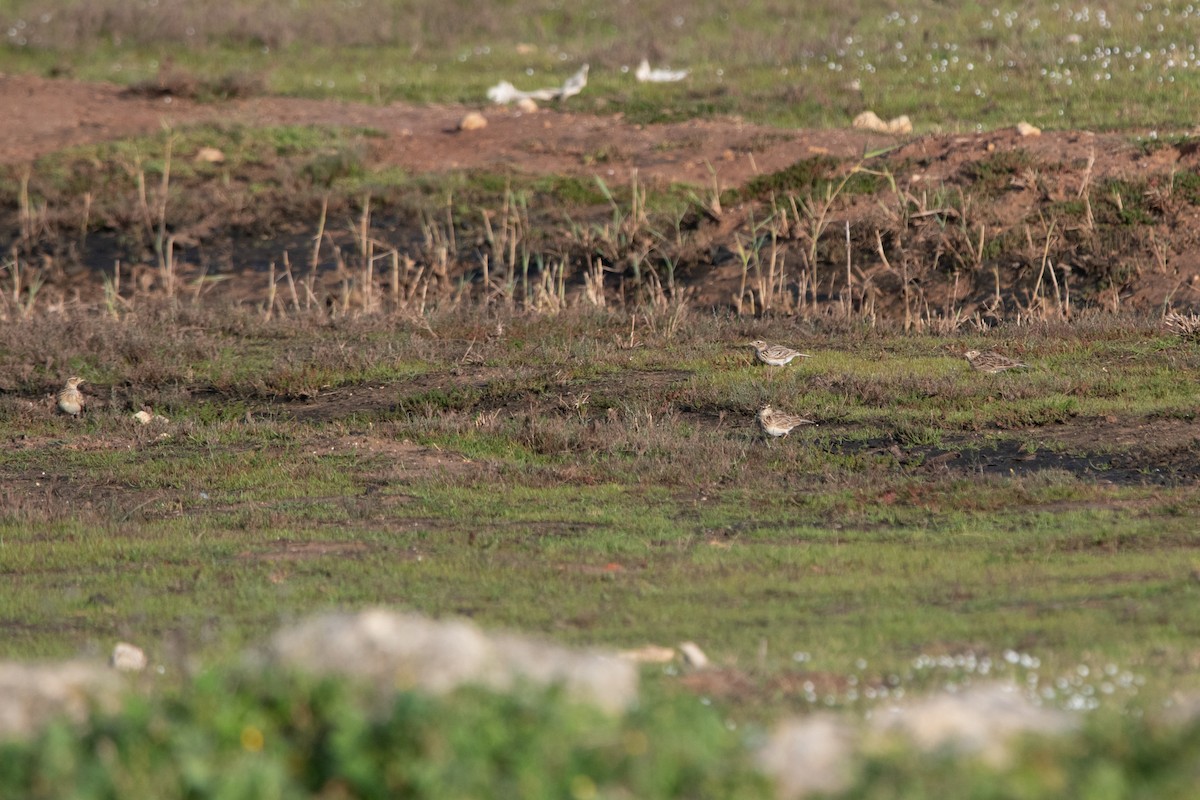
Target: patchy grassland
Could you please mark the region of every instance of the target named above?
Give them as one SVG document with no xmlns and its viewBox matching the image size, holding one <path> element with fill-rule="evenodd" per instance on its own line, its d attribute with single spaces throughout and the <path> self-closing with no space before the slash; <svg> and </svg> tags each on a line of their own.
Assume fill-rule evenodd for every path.
<svg viewBox="0 0 1200 800">
<path fill-rule="evenodd" d="M 588 91 L 571 106 L 648 122 L 728 113 L 786 126 L 841 126 L 867 107 L 886 117 L 909 113 L 920 130 L 968 130 L 1015 124 L 1021 118 L 1046 128 L 1141 129 L 1191 127 L 1188 98 L 1196 90 L 1196 12 L 1189 3 L 1171 1 L 1105 9 L 1048 2 L 975 4 L 949 12 L 925 1 L 900 10 L 885 0 L 807 3 L 802 11 L 760 0 L 693 3 L 685 9 L 661 1 L 599 6 L 576 3 L 399 3 L 375 0 L 338 5 L 261 0 L 239 3 L 235 13 L 215 14 L 178 0 L 132 7 L 125 3 L 64 0 L 8 0 L 0 3 L 0 69 L 172 87 L 202 97 L 216 98 L 256 91 L 360 100 L 483 103 L 486 89 L 502 78 L 527 87 L 558 84 L 584 62 L 592 65 Z M 683 85 L 641 85 L 629 73 L 643 57 L 693 70 Z"/>
<path fill-rule="evenodd" d="M 1028 743 L 1006 770 L 898 751 L 873 754 L 848 796 L 1133 796 L 1189 796 L 1199 725 L 1158 725 L 1156 712 L 1196 695 L 1199 633 L 1197 342 L 1164 333 L 1158 320 L 1095 313 L 1096 295 L 1073 307 L 1044 265 L 1114 251 L 1136 230 L 1197 204 L 1191 171 L 1046 191 L 1045 182 L 1091 167 L 1036 162 L 1025 151 L 1002 152 L 918 198 L 894 187 L 904 163 L 883 160 L 839 183 L 849 165 L 818 158 L 727 191 L 621 187 L 570 177 L 408 175 L 370 165 L 372 130 L 195 128 L 52 155 L 0 185 L 15 233 L 0 325 L 0 654 L 7 659 L 105 653 L 116 638 L 139 642 L 165 671 L 151 694 L 78 730 L 55 726 L 33 743 L 0 745 L 0 788 L 49 797 L 68 784 L 85 796 L 169 794 L 183 784 L 196 796 L 378 795 L 399 791 L 380 754 L 411 746 L 428 797 L 456 780 L 462 795 L 580 796 L 763 796 L 768 790 L 746 767 L 744 745 L 780 714 L 830 708 L 868 713 L 899 696 L 995 676 L 1024 684 L 1046 704 L 1094 711 L 1078 735 Z M 0 1 L 0 68 L 109 79 L 211 99 L 260 91 L 353 99 L 477 102 L 498 78 L 549 84 L 590 61 L 591 85 L 570 107 L 649 121 L 729 113 L 782 125 L 840 125 L 863 108 L 914 115 L 919 130 L 991 128 L 1023 118 L 1046 127 L 1184 127 L 1194 82 L 1194 10 L 1176 2 L 1109 14 L 1040 3 L 945 13 L 924 4 L 902 15 L 883 3 L 811 7 L 795 20 L 760 2 L 677 12 L 655 2 L 595 11 L 514 4 L 465 16 L 455 2 L 403 17 L 395 4 L 246 3 L 237 26 L 177 1 L 150 6 Z M 500 697 L 469 691 L 442 701 L 402 694 L 394 708 L 366 716 L 352 687 L 264 680 L 224 668 L 196 677 L 198 666 L 222 662 L 284 621 L 317 610 L 382 603 L 607 647 L 699 641 L 716 668 L 687 676 L 646 668 L 646 706 L 614 722 L 544 696 Z M 968 272 L 1019 252 L 1030 279 L 989 317 L 916 300 L 917 334 L 885 321 L 909 275 L 879 287 L 894 303 L 877 318 L 866 293 L 832 309 L 847 250 L 817 223 L 863 199 L 888 215 L 889 248 L 928 228 L 911 263 L 936 272 L 935 251 Z M 329 211 L 340 230 L 321 257 L 364 272 L 357 290 L 230 310 L 206 296 L 224 275 L 174 275 L 169 234 L 204 242 L 207 223 L 265 241 L 254 262 L 306 251 Z M 749 228 L 727 240 L 754 285 L 734 295 L 743 313 L 701 311 L 672 279 L 691 254 L 684 229 L 724 204 L 751 203 Z M 88 241 L 102 256 L 134 263 L 123 294 L 109 273 L 102 303 L 39 299 L 42 275 L 75 268 Z M 399 299 L 367 297 L 372 201 L 386 242 L 417 241 Z M 1035 196 L 1022 239 L 973 214 L 978 201 L 1017 189 Z M 645 56 L 694 69 L 684 86 L 640 87 L 619 69 Z M 764 442 L 752 419 L 764 401 L 819 421 L 781 441 Z M 760 337 L 800 346 L 814 358 L 782 371 L 756 367 L 744 342 Z M 997 377 L 971 372 L 959 354 L 968 347 L 997 348 L 1033 367 Z M 55 415 L 50 395 L 68 374 L 83 375 L 90 405 L 80 421 Z M 812 271 L 765 278 L 777 234 Z M 1117 256 L 1092 283 L 1112 293 L 1143 264 Z M 216 140 L 228 158 L 223 166 L 192 161 L 193 151 Z M 171 422 L 137 427 L 130 414 L 148 404 Z M 248 725 L 262 735 L 263 758 L 248 753 Z M 866 239 L 852 243 L 856 256 L 884 251 Z"/>
<path fill-rule="evenodd" d="M 1170 793 L 1187 781 L 1193 727 L 1161 729 L 1139 719 L 1196 686 L 1197 581 L 1195 383 L 1200 357 L 1194 344 L 1133 318 L 1088 317 L 1074 325 L 1008 326 L 984 335 L 918 336 L 831 322 L 812 324 L 693 314 L 671 326 L 648 310 L 631 338 L 624 315 L 574 309 L 555 315 L 458 314 L 342 319 L 300 315 L 266 322 L 261 315 L 147 301 L 124 317 L 35 315 L 3 325 L 0 475 L 0 620 L 6 658 L 102 653 L 117 638 L 140 642 L 166 671 L 159 692 L 74 734 L 56 727 L 31 743 L 0 748 L 0 781 L 23 790 L 70 785 L 105 796 L 106 785 L 239 796 L 350 786 L 355 797 L 398 785 L 371 754 L 404 745 L 426 766 L 412 796 L 434 796 L 454 772 L 466 797 L 515 780 L 532 796 L 555 796 L 581 778 L 644 796 L 766 794 L 739 749 L 784 710 L 871 709 L 890 698 L 992 676 L 1036 686 L 1043 703 L 1097 711 L 1081 733 L 1054 744 L 1033 742 L 1004 771 L 891 750 L 870 755 L 849 796 L 933 796 L 964 781 L 1039 797 L 1099 783 Z M 565 642 L 619 647 L 698 640 L 717 666 L 680 684 L 671 670 L 646 674 L 651 698 L 640 712 L 603 723 L 548 696 L 503 699 L 469 692 L 441 702 L 402 696 L 393 710 L 367 716 L 344 688 L 216 675 L 189 682 L 198 664 L 217 663 L 287 620 L 317 610 L 379 603 L 543 634 Z M 753 411 L 764 401 L 811 416 L 821 424 L 768 444 L 753 425 Z M 803 345 L 814 357 L 789 369 L 757 368 L 743 343 L 759 336 Z M 971 371 L 958 352 L 969 346 L 998 347 L 1034 365 L 1031 371 L 993 376 Z M 80 421 L 54 414 L 48 394 L 65 371 L 82 374 L 91 403 Z M 512 713 L 529 723 L 479 741 L 464 731 Z M 139 427 L 129 416 L 147 403 L 171 423 Z M 202 741 L 205 757 L 181 774 L 175 754 Z M 637 733 L 663 745 L 642 756 L 620 750 Z M 271 742 L 261 757 L 245 754 L 247 725 Z M 679 724 L 708 731 L 703 741 L 675 742 Z M 450 751 L 427 748 L 446 737 L 459 743 Z M 92 761 L 96 747 L 123 760 Z M 231 757 L 229 771 L 203 767 Z"/>
<path fill-rule="evenodd" d="M 1191 343 L 1125 320 L 944 338 L 746 321 L 720 315 L 686 321 L 670 335 L 647 328 L 630 347 L 621 315 L 580 312 L 504 319 L 504 335 L 464 339 L 468 319 L 340 321 L 223 316 L 224 330 L 200 308 L 148 306 L 120 322 L 100 316 L 64 323 L 49 316 L 6 325 L 3 371 L 19 378 L 4 397 L 0 566 L 9 588 L 0 602 L 8 656 L 58 656 L 102 648 L 116 636 L 145 642 L 165 661 L 240 647 L 285 619 L 319 608 L 385 603 L 543 633 L 570 642 L 628 646 L 696 639 L 723 665 L 771 679 L 797 670 L 885 679 L 906 674 L 920 654 L 1033 652 L 1049 676 L 1085 661 L 1133 670 L 1162 689 L 1190 684 L 1197 614 L 1195 495 L 1200 456 L 1194 431 L 1197 352 Z M 803 344 L 815 357 L 787 370 L 756 368 L 743 342 L 761 335 Z M 85 376 L 92 403 L 79 421 L 55 415 L 42 397 L 66 370 Z M 956 353 L 968 345 L 999 346 L 1034 365 L 1024 374 L 975 374 Z M 806 414 L 821 423 L 769 444 L 751 423 L 763 402 Z M 138 427 L 129 416 L 144 403 L 171 418 L 167 428 Z"/>
</svg>

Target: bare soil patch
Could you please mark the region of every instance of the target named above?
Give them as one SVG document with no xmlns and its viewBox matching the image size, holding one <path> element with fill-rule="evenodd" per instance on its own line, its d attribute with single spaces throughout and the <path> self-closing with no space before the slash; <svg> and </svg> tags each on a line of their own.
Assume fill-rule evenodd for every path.
<svg viewBox="0 0 1200 800">
<path fill-rule="evenodd" d="M 344 102 L 274 97 L 258 97 L 206 104 L 170 95 L 151 99 L 115 85 L 11 75 L 0 77 L 0 106 L 9 110 L 0 121 L 0 164 L 19 164 L 68 146 L 100 142 L 203 122 L 240 123 L 250 125 L 316 124 L 377 129 L 385 134 L 375 145 L 374 159 L 418 173 L 473 169 L 515 168 L 535 174 L 597 175 L 618 183 L 625 183 L 636 170 L 641 179 L 700 184 L 711 182 L 710 164 L 723 186 L 738 186 L 758 173 L 775 171 L 801 158 L 822 153 L 845 159 L 894 142 L 888 137 L 854 131 L 783 131 L 733 120 L 701 120 L 650 126 L 627 124 L 618 117 L 600 117 L 550 109 L 531 114 L 500 107 L 487 107 L 488 127 L 478 131 L 457 132 L 458 123 L 469 108 L 453 105 L 414 106 L 401 104 L 377 106 Z M 591 163 L 590 155 L 605 152 L 605 164 Z"/>
</svg>

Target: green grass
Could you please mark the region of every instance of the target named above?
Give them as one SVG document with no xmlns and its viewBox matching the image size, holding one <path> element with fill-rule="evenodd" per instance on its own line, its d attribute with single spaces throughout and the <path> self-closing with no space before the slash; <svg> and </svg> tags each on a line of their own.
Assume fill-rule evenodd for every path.
<svg viewBox="0 0 1200 800">
<path fill-rule="evenodd" d="M 329 606 L 395 603 L 436 615 L 466 614 L 486 624 L 527 629 L 582 644 L 635 645 L 697 639 L 723 664 L 743 664 L 768 642 L 767 674 L 791 669 L 790 653 L 808 649 L 821 669 L 844 673 L 859 658 L 894 672 L 922 652 L 1035 651 L 1050 669 L 1066 669 L 1085 656 L 1114 660 L 1165 680 L 1199 624 L 1191 559 L 1178 557 L 1198 544 L 1189 521 L 1195 464 L 1188 448 L 1196 355 L 1188 345 L 1150 330 L 1058 328 L 1051 337 L 1013 328 L 1005 341 L 820 332 L 804 338 L 812 359 L 785 371 L 752 367 L 735 319 L 707 320 L 635 353 L 616 348 L 624 322 L 595 315 L 510 320 L 508 336 L 474 345 L 488 367 L 457 365 L 456 316 L 425 332 L 376 321 L 341 327 L 337 347 L 321 347 L 324 330 L 294 321 L 239 323 L 236 315 L 225 321 L 239 336 L 196 325 L 187 336 L 148 331 L 138 367 L 158 378 L 129 390 L 103 380 L 128 368 L 119 348 L 86 352 L 67 341 L 46 352 L 35 322 L 15 323 L 4 362 L 84 363 L 94 397 L 113 392 L 110 408 L 93 407 L 80 422 L 6 405 L 0 433 L 30 442 L 0 455 L 0 472 L 13 486 L 0 517 L 0 568 L 12 587 L 0 605 L 0 617 L 15 625 L 6 656 L 70 655 L 122 635 L 155 647 L 174 636 L 219 654 L 243 646 L 286 618 Z M 763 401 L 805 412 L 821 423 L 768 445 L 753 428 L 752 413 Z M 999 344 L 1035 366 L 1023 375 L 986 376 L 969 370 L 957 350 Z M 132 427 L 121 398 L 127 392 L 174 418 L 166 433 Z M 289 400 L 277 365 L 297 363 L 306 354 L 315 394 Z M 129 324 L 96 318 L 84 342 L 122 339 Z M 1151 430 L 1166 424 L 1162 437 L 1090 435 L 1090 430 Z M 188 400 L 189 385 L 222 387 L 199 404 Z M 37 393 L 47 379 L 33 370 L 22 392 Z M 318 548 L 297 558 L 287 548 L 307 543 Z"/>
<path fill-rule="evenodd" d="M 236 24 L 170 2 L 134 14 L 116 8 L 71 26 L 67 0 L 9 0 L 0 5 L 0 29 L 12 31 L 0 53 L 4 71 L 30 71 L 133 83 L 156 78 L 162 70 L 196 76 L 219 93 L 222 78 L 255 75 L 272 93 L 376 102 L 484 102 L 485 89 L 503 77 L 524 88 L 557 84 L 584 62 L 593 66 L 587 91 L 568 105 L 648 122 L 728 113 L 783 126 L 843 126 L 867 107 L 886 118 L 909 113 L 919 130 L 1009 126 L 1022 119 L 1046 128 L 1135 129 L 1189 127 L 1186 100 L 1198 83 L 1190 64 L 1197 22 L 1184 3 L 1084 11 L 1044 1 L 1013 6 L 967 6 L 948 13 L 920 5 L 900 11 L 882 0 L 809 4 L 801 15 L 756 0 L 734 7 L 708 2 L 680 10 L 662 2 L 576 12 L 532 2 L 472 6 L 468 14 L 457 3 L 410 6 L 376 0 L 351 9 L 258 0 Z M 682 85 L 641 85 L 624 71 L 646 56 L 693 71 Z M 645 44 L 645 31 L 654 31 L 653 53 Z"/>
<path fill-rule="evenodd" d="M 395 788 L 365 743 L 401 730 L 457 744 L 412 756 L 431 777 L 462 772 L 464 797 L 485 781 L 538 781 L 522 796 L 553 796 L 576 775 L 643 796 L 677 796 L 710 784 L 764 791 L 744 767 L 744 740 L 725 726 L 752 731 L 787 712 L 876 710 L 897 689 L 910 695 L 986 676 L 1042 686 L 1044 702 L 1111 716 L 1052 746 L 1058 778 L 1038 773 L 1032 749 L 1002 770 L 891 751 L 866 753 L 851 795 L 934 796 L 941 781 L 986 780 L 1049 797 L 1054 786 L 1090 786 L 1098 769 L 1124 785 L 1170 785 L 1192 745 L 1189 732 L 1153 734 L 1161 767 L 1148 777 L 1142 759 L 1112 745 L 1102 730 L 1136 725 L 1134 711 L 1196 687 L 1191 661 L 1200 624 L 1193 380 L 1200 358 L 1192 345 L 1133 318 L 1091 318 L 1073 326 L 1007 327 L 987 336 L 933 337 L 819 324 L 800 335 L 791 321 L 750 321 L 714 314 L 622 349 L 622 314 L 502 315 L 506 336 L 462 338 L 469 314 L 429 315 L 422 326 L 400 318 L 343 319 L 336 328 L 299 316 L 269 322 L 242 312 L 216 314 L 184 304 L 169 311 L 148 305 L 131 321 L 79 316 L 72 337 L 46 336 L 51 317 L 4 322 L 0 363 L 18 382 L 0 407 L 0 560 L 4 658 L 61 657 L 105 651 L 118 639 L 140 643 L 166 671 L 153 693 L 117 715 L 99 715 L 77 736 L 55 727 L 33 742 L 0 748 L 0 784 L 35 797 L 44 785 L 79 786 L 79 796 L 102 796 L 112 782 L 174 797 L 180 781 L 196 781 L 191 797 L 302 792 L 339 779 Z M 397 710 L 365 716 L 336 688 L 238 678 L 235 706 L 218 715 L 210 706 L 226 678 L 187 679 L 197 663 L 220 664 L 287 621 L 316 611 L 383 604 L 532 633 L 575 645 L 619 647 L 698 641 L 726 679 L 702 690 L 707 709 L 665 673 L 652 677 L 638 726 L 717 725 L 708 749 L 564 771 L 590 713 L 552 699 L 399 697 Z M 524 702 L 550 733 L 521 749 L 538 771 L 467 735 L 488 713 Z M 296 771 L 315 744 L 295 717 L 320 711 L 363 758 L 350 767 L 326 758 L 317 772 Z M 81 421 L 63 418 L 38 399 L 64 364 L 82 365 L 92 403 Z M 753 425 L 753 411 L 764 401 L 813 416 L 820 424 L 767 444 Z M 759 337 L 801 344 L 814 357 L 785 370 L 754 367 L 744 341 Z M 980 375 L 956 354 L 969 347 L 1000 347 L 1034 366 L 1024 374 Z M 301 365 L 322 378 L 313 396 L 281 392 L 280 365 Z M 128 414 L 143 401 L 173 417 L 166 428 L 134 426 Z M 622 740 L 629 718 L 604 723 L 589 742 Z M 258 755 L 246 753 L 239 737 L 251 725 L 271 744 Z M 186 775 L 171 754 L 186 741 L 202 749 Z M 114 762 L 87 756 L 102 738 L 123 755 Z M 461 363 L 469 345 L 483 364 Z"/>
</svg>

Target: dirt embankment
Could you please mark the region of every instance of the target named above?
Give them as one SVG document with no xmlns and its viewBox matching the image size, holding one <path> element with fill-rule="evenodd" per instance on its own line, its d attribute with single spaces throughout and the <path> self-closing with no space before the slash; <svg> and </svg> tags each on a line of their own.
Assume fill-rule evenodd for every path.
<svg viewBox="0 0 1200 800">
<path fill-rule="evenodd" d="M 846 303 L 861 312 L 958 319 L 1025 314 L 1068 313 L 1086 304 L 1112 309 L 1200 306 L 1200 225 L 1200 144 L 1185 137 L 1142 145 L 1127 135 L 1066 131 L 1021 138 L 1013 129 L 973 135 L 940 134 L 904 139 L 852 130 L 779 130 L 726 119 L 658 125 L 629 125 L 618 116 L 596 117 L 556 108 L 530 113 L 488 107 L 486 129 L 459 133 L 457 124 L 467 109 L 456 106 L 383 106 L 271 96 L 201 104 L 184 96 L 132 94 L 114 85 L 4 75 L 0 82 L 0 160 L 17 184 L 28 163 L 61 148 L 205 123 L 336 125 L 370 129 L 369 167 L 398 167 L 413 174 L 471 171 L 598 177 L 608 186 L 688 184 L 704 199 L 719 189 L 726 203 L 682 221 L 687 240 L 672 250 L 658 243 L 650 256 L 670 265 L 697 303 L 762 308 L 771 291 L 743 281 L 745 247 L 765 233 L 760 223 L 773 212 L 786 223 L 766 230 L 785 276 L 770 306 L 786 311 L 821 303 Z M 257 215 L 256 239 L 302 240 L 317 215 L 297 226 L 294 210 L 236 209 L 211 208 L 195 249 L 180 251 L 179 268 L 245 274 L 247 282 L 229 281 L 217 292 L 246 300 L 262 294 L 261 270 L 280 254 L 238 245 L 241 232 L 219 222 Z M 7 252 L 15 245 L 27 261 L 51 263 L 46 286 L 54 293 L 64 258 L 97 270 L 122 257 L 132 270 L 153 264 L 149 250 L 115 252 L 111 243 L 88 254 L 32 241 L 3 241 Z M 499 261 L 477 242 L 453 255 L 449 280 L 476 275 L 484 256 Z M 567 283 L 580 288 L 590 255 L 574 243 L 556 249 L 568 257 Z M 607 288 L 618 291 L 629 265 L 621 256 L 604 255 Z M 822 202 L 857 163 L 872 171 L 869 184 L 848 183 L 825 209 Z M 380 217 L 381 239 L 413 240 L 420 231 Z M 14 194 L 0 211 L 18 229 L 19 202 Z M 417 247 L 410 255 L 419 268 L 424 255 Z M 153 275 L 137 284 L 144 290 L 155 286 Z M 94 224 L 119 229 L 122 221 L 100 221 Z M 80 288 L 58 287 L 65 298 Z"/>
</svg>

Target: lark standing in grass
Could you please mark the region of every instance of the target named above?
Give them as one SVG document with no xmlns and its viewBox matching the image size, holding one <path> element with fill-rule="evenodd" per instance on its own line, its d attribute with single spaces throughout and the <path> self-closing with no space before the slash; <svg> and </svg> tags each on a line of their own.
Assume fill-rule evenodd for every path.
<svg viewBox="0 0 1200 800">
<path fill-rule="evenodd" d="M 974 369 L 993 374 L 1013 369 L 1028 368 L 1027 364 L 1013 360 L 994 351 L 982 352 L 973 349 L 965 351 L 964 356 Z"/>
<path fill-rule="evenodd" d="M 756 357 L 762 363 L 773 366 L 784 366 L 797 357 L 806 359 L 810 356 L 782 345 L 768 345 L 765 341 L 755 340 L 749 344 L 754 348 Z"/>
<path fill-rule="evenodd" d="M 84 403 L 84 397 L 77 387 L 85 381 L 77 376 L 72 376 L 67 381 L 63 389 L 57 393 L 57 407 L 64 413 L 77 417 L 81 413 Z"/>
<path fill-rule="evenodd" d="M 795 415 L 773 409 L 770 405 L 764 405 L 758 413 L 757 418 L 762 431 L 770 437 L 775 438 L 788 435 L 792 429 L 798 426 L 808 424 L 815 424 L 814 421 Z"/>
</svg>

